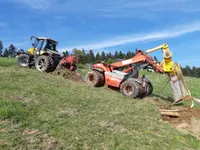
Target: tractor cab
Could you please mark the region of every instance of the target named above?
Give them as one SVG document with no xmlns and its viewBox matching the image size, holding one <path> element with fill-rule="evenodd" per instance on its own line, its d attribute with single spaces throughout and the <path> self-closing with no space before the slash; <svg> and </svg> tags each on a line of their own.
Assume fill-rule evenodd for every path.
<svg viewBox="0 0 200 150">
<path fill-rule="evenodd" d="M 27 67 L 32 68 L 30 67 L 35 66 L 37 70 L 41 71 L 42 72 L 52 72 L 56 68 L 58 64 L 61 59 L 61 56 L 56 49 L 58 42 L 49 38 L 43 37 L 39 37 L 31 36 L 30 40 L 32 41 L 32 48 L 27 49 L 27 53 L 18 57 L 18 64 L 23 67 Z"/>
<path fill-rule="evenodd" d="M 56 55 L 55 54 L 59 55 L 58 50 L 57 52 L 56 47 L 58 43 L 58 42 L 49 38 L 43 37 L 39 37 L 31 36 L 30 40 L 32 41 L 32 45 L 33 47 L 28 50 L 29 53 L 33 55 L 37 55 L 39 56 L 45 54 L 52 54 Z"/>
</svg>

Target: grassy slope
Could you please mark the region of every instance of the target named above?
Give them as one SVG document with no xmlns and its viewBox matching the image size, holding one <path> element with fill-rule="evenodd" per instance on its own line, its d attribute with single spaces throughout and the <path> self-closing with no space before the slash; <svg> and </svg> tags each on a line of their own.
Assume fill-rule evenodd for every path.
<svg viewBox="0 0 200 150">
<path fill-rule="evenodd" d="M 36 148 L 51 149 L 49 148 L 58 149 L 121 149 L 152 149 L 156 150 L 169 149 L 183 149 L 189 148 L 196 149 L 200 148 L 200 142 L 190 135 L 183 135 L 175 130 L 169 125 L 162 122 L 159 115 L 158 110 L 155 106 L 140 100 L 136 100 L 125 98 L 118 92 L 104 88 L 93 88 L 82 83 L 78 83 L 58 77 L 40 73 L 33 69 L 18 68 L 15 64 L 15 60 L 8 60 L 0 58 L 0 79 L 1 83 L 0 90 L 0 149 L 19 149 L 23 146 L 31 149 Z M 164 85 L 165 79 L 153 74 L 148 74 L 148 77 L 153 80 L 155 94 L 164 94 L 161 89 Z M 196 97 L 199 92 L 197 88 L 200 81 L 197 79 L 189 79 L 192 91 Z M 170 96 L 169 87 L 165 87 L 165 96 Z"/>
</svg>

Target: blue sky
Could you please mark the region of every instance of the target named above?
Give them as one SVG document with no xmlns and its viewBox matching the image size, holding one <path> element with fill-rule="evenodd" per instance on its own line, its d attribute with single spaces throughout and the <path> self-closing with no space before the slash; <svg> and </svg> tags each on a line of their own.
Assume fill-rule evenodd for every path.
<svg viewBox="0 0 200 150">
<path fill-rule="evenodd" d="M 54 39 L 59 42 L 58 48 L 60 51 L 68 49 L 69 51 L 73 48 L 93 49 L 95 52 L 104 50 L 105 52 L 119 50 L 125 51 L 139 49 L 145 50 L 159 45 L 164 43 L 168 43 L 170 48 L 173 53 L 173 60 L 179 62 L 183 67 L 187 64 L 191 66 L 196 66 L 200 67 L 199 55 L 200 47 L 200 1 L 198 0 L 143 0 L 80 0 L 0 0 L 0 38 L 3 42 L 5 47 L 9 46 L 12 42 L 17 48 L 22 48 L 26 49 L 31 46 L 31 41 L 29 39 L 31 35 L 40 36 L 46 36 Z M 157 56 L 160 60 L 162 57 L 160 51 L 151 54 Z"/>
</svg>

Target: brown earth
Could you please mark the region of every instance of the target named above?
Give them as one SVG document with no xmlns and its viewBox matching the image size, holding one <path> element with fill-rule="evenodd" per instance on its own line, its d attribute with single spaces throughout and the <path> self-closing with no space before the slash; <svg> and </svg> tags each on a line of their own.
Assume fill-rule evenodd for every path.
<svg viewBox="0 0 200 150">
<path fill-rule="evenodd" d="M 81 76 L 81 74 L 76 71 L 71 71 L 67 69 L 57 69 L 53 72 L 51 73 L 54 75 L 62 76 L 63 78 L 72 80 L 78 82 L 83 82 L 84 81 Z"/>
<path fill-rule="evenodd" d="M 164 115 L 161 115 L 164 122 L 172 124 L 176 129 L 186 134 L 190 134 L 194 136 L 199 139 L 200 139 L 200 109 L 196 108 L 192 108 L 185 106 L 173 106 L 169 104 L 157 101 L 152 99 L 146 98 L 145 98 L 147 102 L 149 102 L 157 106 L 161 109 L 172 110 L 178 110 L 178 113 L 181 115 L 178 117 L 172 117 Z"/>
</svg>

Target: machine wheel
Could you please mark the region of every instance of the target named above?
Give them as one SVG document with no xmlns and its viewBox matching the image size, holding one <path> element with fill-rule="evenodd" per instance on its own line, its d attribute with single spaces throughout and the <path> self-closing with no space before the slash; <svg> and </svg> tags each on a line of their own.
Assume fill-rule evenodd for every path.
<svg viewBox="0 0 200 150">
<path fill-rule="evenodd" d="M 94 87 L 99 87 L 104 85 L 104 78 L 103 74 L 99 73 L 101 72 L 95 71 L 90 71 L 92 72 L 88 72 L 86 76 L 86 83 Z"/>
<path fill-rule="evenodd" d="M 136 98 L 140 96 L 139 86 L 137 82 L 135 80 L 131 79 L 128 79 L 122 83 L 120 87 L 120 90 L 122 94 L 131 98 Z"/>
<path fill-rule="evenodd" d="M 104 86 L 105 82 L 104 74 L 99 72 L 97 73 L 100 75 L 101 81 L 100 86 Z"/>
<path fill-rule="evenodd" d="M 52 57 L 43 55 L 41 56 L 40 56 L 36 59 L 35 66 L 38 71 L 43 72 L 50 72 L 54 71 L 55 67 L 54 66 L 54 59 L 53 61 Z"/>
<path fill-rule="evenodd" d="M 148 95 L 152 94 L 153 90 L 153 86 L 152 86 L 151 82 L 147 82 L 146 85 L 146 92 L 147 90 L 146 95 Z"/>
<path fill-rule="evenodd" d="M 18 65 L 22 67 L 29 67 L 29 56 L 25 54 L 21 54 L 20 56 L 19 54 L 18 61 Z"/>
</svg>

